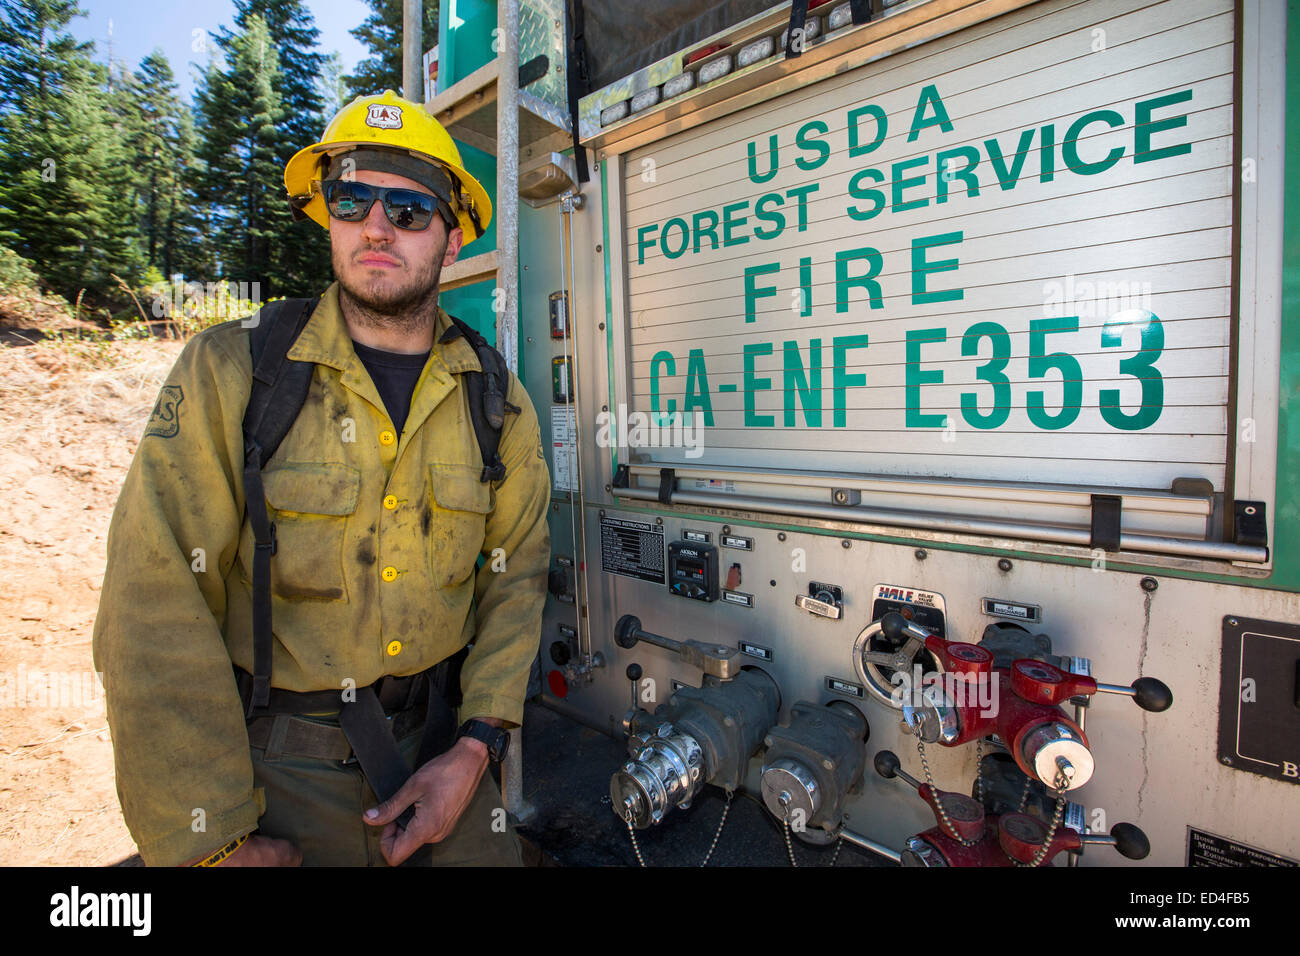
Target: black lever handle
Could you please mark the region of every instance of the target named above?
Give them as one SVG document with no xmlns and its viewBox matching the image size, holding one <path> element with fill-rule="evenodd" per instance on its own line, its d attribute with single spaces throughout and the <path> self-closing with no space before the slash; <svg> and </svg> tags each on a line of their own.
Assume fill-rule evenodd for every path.
<svg viewBox="0 0 1300 956">
<path fill-rule="evenodd" d="M 894 752 L 887 750 L 881 750 L 875 756 L 873 762 L 874 768 L 879 775 L 890 780 L 896 776 L 901 766 L 901 762 Z"/>
<path fill-rule="evenodd" d="M 1172 692 L 1168 686 L 1158 679 L 1150 677 L 1141 677 L 1128 686 L 1097 682 L 1097 692 L 1131 696 L 1139 707 L 1150 712 L 1162 712 L 1169 709 L 1173 702 Z"/>
<path fill-rule="evenodd" d="M 1150 712 L 1162 712 L 1169 709 L 1174 701 L 1171 689 L 1161 681 L 1152 677 L 1143 677 L 1134 681 L 1132 685 L 1135 703 L 1141 708 Z"/>
<path fill-rule="evenodd" d="M 873 760 L 873 766 L 878 774 L 887 779 L 898 778 L 913 788 L 919 791 L 921 783 L 901 769 L 901 762 L 896 754 L 888 750 L 882 750 L 877 753 Z"/>
<path fill-rule="evenodd" d="M 1129 823 L 1121 822 L 1116 824 L 1111 828 L 1110 833 L 1115 839 L 1116 850 L 1123 856 L 1129 859 L 1138 860 L 1143 859 L 1150 854 L 1150 845 L 1149 840 L 1143 831 L 1135 825 Z"/>
</svg>

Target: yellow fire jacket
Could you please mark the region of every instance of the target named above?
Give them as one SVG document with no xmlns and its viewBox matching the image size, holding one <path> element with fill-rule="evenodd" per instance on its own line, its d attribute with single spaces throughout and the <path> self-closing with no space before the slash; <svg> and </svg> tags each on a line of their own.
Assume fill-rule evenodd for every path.
<svg viewBox="0 0 1300 956">
<path fill-rule="evenodd" d="M 370 377 L 354 350 L 333 284 L 287 355 L 317 364 L 305 406 L 263 475 L 269 515 L 277 527 L 278 551 L 272 559 L 274 686 L 300 692 L 367 686 L 383 676 L 416 674 L 475 641 L 462 669 L 462 718 L 495 716 L 514 726 L 521 722 L 528 671 L 538 646 L 549 556 L 549 480 L 534 407 L 513 374 L 507 399 L 522 412 L 507 414 L 499 451 L 508 473 L 501 482 L 480 483 L 482 462 L 459 373 L 481 369 L 465 338 L 437 345 L 450 320 L 439 308 L 433 350 L 417 384 L 403 432 L 398 436 Z M 244 514 L 242 418 L 252 382 L 248 330 L 238 319 L 203 331 L 188 343 L 171 371 L 133 459 L 110 524 L 107 567 L 94 632 L 94 664 L 103 675 L 120 800 L 128 827 L 148 865 L 174 865 L 199 856 L 254 828 L 266 802 L 255 788 L 247 735 L 231 664 L 253 671 L 252 618 L 253 535 Z"/>
</svg>

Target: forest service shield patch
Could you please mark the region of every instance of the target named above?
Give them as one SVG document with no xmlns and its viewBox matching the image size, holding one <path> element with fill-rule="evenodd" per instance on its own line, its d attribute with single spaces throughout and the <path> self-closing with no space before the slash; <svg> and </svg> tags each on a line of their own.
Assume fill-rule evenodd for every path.
<svg viewBox="0 0 1300 956">
<path fill-rule="evenodd" d="M 183 393 L 180 385 L 164 385 L 161 389 L 149 421 L 144 432 L 145 436 L 154 435 L 165 438 L 174 437 L 179 431 L 179 407 L 183 399 Z"/>
</svg>

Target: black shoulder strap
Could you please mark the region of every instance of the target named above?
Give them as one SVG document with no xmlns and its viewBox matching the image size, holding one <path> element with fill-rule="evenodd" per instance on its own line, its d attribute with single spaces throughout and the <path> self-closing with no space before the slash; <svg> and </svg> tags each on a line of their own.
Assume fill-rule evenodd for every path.
<svg viewBox="0 0 1300 956">
<path fill-rule="evenodd" d="M 247 511 L 255 540 L 253 579 L 253 632 L 254 654 L 253 684 L 248 716 L 270 704 L 272 649 L 270 558 L 276 552 L 275 526 L 269 521 L 261 472 L 280 445 L 306 400 L 316 363 L 293 361 L 286 355 L 320 300 L 316 299 L 287 299 L 262 306 L 250 333 L 253 379 L 243 422 L 244 454 L 243 481 Z"/>
<path fill-rule="evenodd" d="M 480 478 L 481 482 L 500 481 L 506 476 L 506 469 L 499 456 L 499 445 L 506 410 L 516 413 L 520 410 L 506 400 L 509 383 L 509 370 L 504 358 L 483 336 L 462 320 L 449 315 L 452 325 L 440 339 L 441 343 L 449 342 L 463 335 L 474 349 L 483 372 L 466 372 L 464 377 L 469 393 L 469 405 L 472 423 L 484 465 Z"/>
</svg>

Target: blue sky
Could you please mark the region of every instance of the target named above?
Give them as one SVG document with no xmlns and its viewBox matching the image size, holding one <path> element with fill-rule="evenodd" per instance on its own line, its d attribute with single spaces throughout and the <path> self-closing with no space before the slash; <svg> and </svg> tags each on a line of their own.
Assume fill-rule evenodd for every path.
<svg viewBox="0 0 1300 956">
<path fill-rule="evenodd" d="M 178 94 L 187 101 L 194 90 L 194 74 L 188 63 L 206 64 L 208 53 L 195 51 L 196 36 L 204 37 L 209 50 L 213 47 L 208 34 L 222 25 L 233 26 L 234 6 L 232 0 L 177 0 L 161 3 L 142 3 L 137 0 L 81 0 L 80 5 L 88 16 L 72 20 L 70 30 L 79 40 L 92 40 L 96 43 L 95 59 L 107 63 L 110 22 L 114 61 L 126 60 L 128 71 L 134 71 L 142 59 L 155 48 L 161 48 L 170 62 L 179 86 Z M 361 0 L 305 0 L 320 31 L 319 51 L 327 55 L 336 50 L 342 54 L 345 71 L 351 71 L 359 61 L 368 56 L 368 50 L 347 31 L 368 17 L 369 9 Z"/>
</svg>

